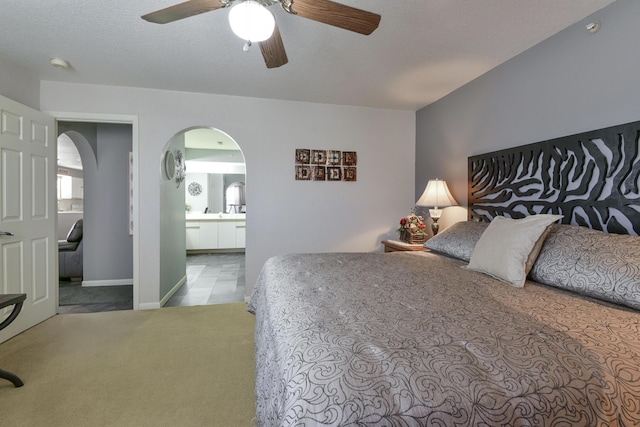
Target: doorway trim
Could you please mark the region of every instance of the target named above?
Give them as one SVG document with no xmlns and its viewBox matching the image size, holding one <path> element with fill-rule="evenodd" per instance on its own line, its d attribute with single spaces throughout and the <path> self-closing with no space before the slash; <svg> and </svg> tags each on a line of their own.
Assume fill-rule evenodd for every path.
<svg viewBox="0 0 640 427">
<path fill-rule="evenodd" d="M 139 297 L 140 293 L 139 284 L 139 261 L 140 257 L 139 250 L 139 193 L 139 150 L 138 127 L 138 115 L 132 115 L 105 114 L 97 113 L 80 113 L 48 111 L 43 112 L 53 117 L 56 122 L 56 149 L 57 143 L 58 121 L 63 121 L 99 123 L 128 124 L 132 126 L 132 160 L 133 198 L 132 202 L 133 228 L 133 310 L 139 310 Z"/>
</svg>

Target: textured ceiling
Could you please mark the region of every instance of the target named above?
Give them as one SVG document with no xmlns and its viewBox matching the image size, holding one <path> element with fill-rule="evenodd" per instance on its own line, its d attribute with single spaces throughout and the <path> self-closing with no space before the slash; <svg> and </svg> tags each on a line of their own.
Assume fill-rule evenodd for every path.
<svg viewBox="0 0 640 427">
<path fill-rule="evenodd" d="M 233 36 L 227 21 L 228 8 L 163 25 L 144 22 L 140 15 L 177 3 L 181 0 L 52 0 L 3 1 L 0 11 L 0 60 L 14 62 L 43 80 L 130 86 L 406 110 L 416 110 L 431 103 L 489 70 L 614 1 L 607 0 L 343 0 L 342 3 L 382 15 L 380 26 L 371 36 L 365 36 L 287 14 L 277 5 L 269 7 L 276 17 L 290 62 L 277 69 L 266 70 L 259 48 L 255 46 L 248 52 L 242 52 L 243 41 Z M 48 64 L 51 57 L 61 57 L 72 65 L 67 71 Z"/>
</svg>

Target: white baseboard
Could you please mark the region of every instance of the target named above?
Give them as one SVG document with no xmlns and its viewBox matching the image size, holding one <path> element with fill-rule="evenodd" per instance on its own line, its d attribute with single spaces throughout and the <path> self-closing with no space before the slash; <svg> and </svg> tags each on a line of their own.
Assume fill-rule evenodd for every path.
<svg viewBox="0 0 640 427">
<path fill-rule="evenodd" d="M 173 295 L 185 284 L 187 280 L 187 276 L 185 275 L 177 284 L 164 296 L 160 302 L 160 306 L 164 306 Z"/>
<path fill-rule="evenodd" d="M 93 280 L 89 281 L 83 280 L 82 283 L 82 287 L 110 286 L 133 285 L 133 279 L 113 279 L 109 280 Z"/>
<path fill-rule="evenodd" d="M 157 303 L 141 303 L 138 305 L 138 309 L 140 310 L 144 310 L 157 309 L 161 308 L 161 306 L 159 302 L 155 302 Z"/>
</svg>

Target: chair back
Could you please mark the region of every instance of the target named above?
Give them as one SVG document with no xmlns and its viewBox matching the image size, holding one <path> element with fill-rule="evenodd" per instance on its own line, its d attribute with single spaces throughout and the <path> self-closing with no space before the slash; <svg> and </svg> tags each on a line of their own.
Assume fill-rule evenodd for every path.
<svg viewBox="0 0 640 427">
<path fill-rule="evenodd" d="M 69 232 L 66 238 L 67 242 L 74 243 L 79 242 L 82 240 L 83 234 L 83 221 L 84 220 L 80 219 L 74 223 Z"/>
</svg>

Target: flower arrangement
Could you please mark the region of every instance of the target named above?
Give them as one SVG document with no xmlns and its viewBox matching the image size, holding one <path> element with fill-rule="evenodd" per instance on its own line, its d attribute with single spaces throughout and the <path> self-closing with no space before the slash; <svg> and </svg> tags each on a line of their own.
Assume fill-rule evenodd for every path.
<svg viewBox="0 0 640 427">
<path fill-rule="evenodd" d="M 427 230 L 422 216 L 416 214 L 415 209 L 412 209 L 410 214 L 400 220 L 400 227 L 396 230 L 400 232 L 400 240 L 410 243 L 422 243 L 426 242 L 427 235 L 426 234 Z"/>
<path fill-rule="evenodd" d="M 401 232 L 406 231 L 413 233 L 424 234 L 426 231 L 426 226 L 423 217 L 416 214 L 414 209 L 410 214 L 400 220 L 400 228 L 397 230 Z"/>
</svg>

